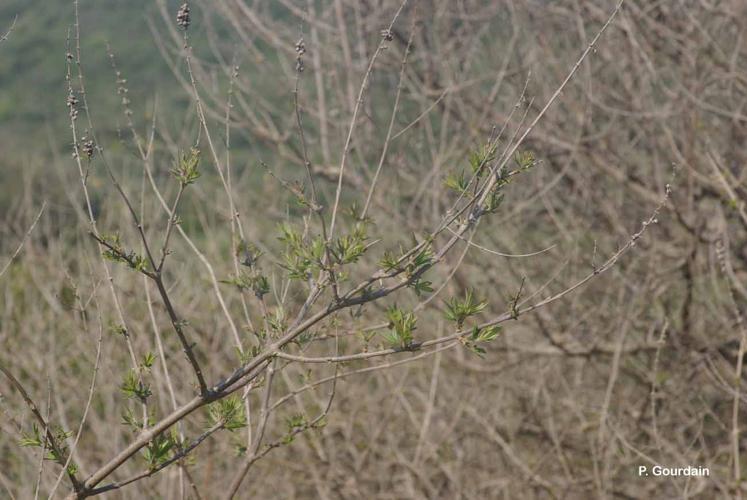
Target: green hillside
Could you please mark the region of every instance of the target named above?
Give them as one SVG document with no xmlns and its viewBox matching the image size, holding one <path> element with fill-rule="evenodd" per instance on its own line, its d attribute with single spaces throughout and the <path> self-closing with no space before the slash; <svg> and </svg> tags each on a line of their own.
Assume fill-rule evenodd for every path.
<svg viewBox="0 0 747 500">
<path fill-rule="evenodd" d="M 74 2 L 67 0 L 12 0 L 0 4 L 0 26 L 7 27 L 18 16 L 12 35 L 5 43 L 6 48 L 0 56 L 0 133 L 5 151 L 17 151 L 28 145 L 48 140 L 50 130 L 55 140 L 67 139 L 65 103 L 65 59 L 67 34 L 74 24 Z M 89 78 L 88 90 L 93 109 L 116 110 L 115 78 L 109 63 L 106 46 L 108 42 L 117 56 L 120 67 L 129 78 L 128 85 L 132 94 L 149 98 L 158 94 L 160 106 L 169 106 L 175 102 L 174 93 L 167 90 L 174 84 L 171 73 L 158 51 L 153 35 L 146 20 L 148 16 L 156 22 L 161 20 L 154 3 L 143 0 L 121 0 L 80 1 L 81 43 L 85 70 Z M 135 101 L 136 111 L 145 104 Z M 32 85 L 34 92 L 27 91 Z"/>
</svg>

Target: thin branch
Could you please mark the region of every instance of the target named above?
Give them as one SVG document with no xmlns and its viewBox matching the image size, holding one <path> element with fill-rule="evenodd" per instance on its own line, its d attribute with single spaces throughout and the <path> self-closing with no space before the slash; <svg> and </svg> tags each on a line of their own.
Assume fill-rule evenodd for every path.
<svg viewBox="0 0 747 500">
<path fill-rule="evenodd" d="M 254 462 L 251 458 L 256 456 L 264 436 L 267 422 L 270 414 L 269 407 L 272 387 L 276 370 L 276 363 L 274 360 L 269 366 L 265 380 L 265 389 L 261 406 L 258 426 L 256 436 L 252 445 L 251 454 L 247 460 L 243 463 L 231 482 L 225 498 L 230 499 L 234 497 L 241 485 L 249 469 Z"/>
<path fill-rule="evenodd" d="M 10 266 L 13 261 L 20 253 L 23 247 L 30 236 L 41 217 L 46 207 L 46 200 L 42 205 L 42 206 L 39 212 L 32 223 L 22 239 L 22 240 L 16 249 L 0 272 L 0 276 L 1 278 Z"/>
<path fill-rule="evenodd" d="M 148 477 L 152 476 L 171 465 L 178 462 L 184 458 L 210 436 L 219 430 L 223 429 L 225 424 L 223 422 L 219 422 L 201 434 L 169 459 L 165 461 L 153 468 L 139 473 L 129 478 L 122 481 L 116 482 L 94 489 L 89 492 L 89 496 L 97 495 L 103 493 L 119 489 L 127 485 Z"/>
<path fill-rule="evenodd" d="M 104 330 L 100 314 L 99 316 L 99 333 L 97 341 L 96 355 L 93 367 L 90 386 L 89 387 L 88 396 L 81 420 L 73 443 L 70 448 L 69 454 L 63 467 L 63 471 L 59 474 L 55 483 L 48 496 L 49 499 L 53 498 L 64 474 L 70 464 L 82 434 L 83 430 L 91 405 L 95 391 L 98 372 L 100 366 L 103 336 Z"/>
<path fill-rule="evenodd" d="M 18 17 L 16 14 L 10 26 L 6 32 L 5 34 L 0 37 L 0 43 L 6 41 L 12 32 L 16 24 Z"/>
<path fill-rule="evenodd" d="M 400 70 L 399 79 L 396 92 L 395 99 L 386 136 L 376 171 L 374 175 L 360 219 L 365 220 L 379 176 L 383 167 L 392 137 L 392 133 L 399 106 L 405 72 L 407 65 L 407 61 L 410 54 L 415 31 L 415 17 L 413 17 L 412 24 L 409 37 L 405 48 Z"/>
<path fill-rule="evenodd" d="M 62 460 L 67 460 L 67 454 L 57 440 L 47 422 L 42 415 L 37 406 L 23 386 L 1 363 L 0 366 L 0 372 L 2 372 L 21 395 L 24 401 L 43 430 L 46 438 L 45 444 L 49 446 L 53 453 Z M 69 469 L 64 469 L 76 492 L 82 489 L 82 485 L 75 473 Z"/>
<path fill-rule="evenodd" d="M 369 63 L 361 84 L 353 112 L 346 140 L 343 149 L 340 163 L 337 187 L 336 189 L 334 207 L 333 205 L 329 234 L 330 239 L 334 236 L 336 218 L 338 211 L 342 188 L 344 172 L 348 153 L 357 121 L 358 114 L 361 106 L 369 78 L 373 69 L 374 63 L 386 45 L 387 41 L 387 36 L 383 36 Z M 390 33 L 395 23 L 408 1 L 404 0 L 395 14 L 385 33 Z"/>
</svg>

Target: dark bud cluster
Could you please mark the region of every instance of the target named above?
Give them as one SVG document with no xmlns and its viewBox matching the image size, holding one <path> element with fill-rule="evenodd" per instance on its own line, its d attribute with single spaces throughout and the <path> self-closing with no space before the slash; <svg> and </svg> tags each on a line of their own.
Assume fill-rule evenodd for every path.
<svg viewBox="0 0 747 500">
<path fill-rule="evenodd" d="M 125 115 L 129 117 L 132 116 L 133 113 L 129 106 L 130 105 L 130 101 L 128 97 L 128 89 L 126 85 L 127 81 L 125 78 L 123 78 L 120 71 L 116 71 L 117 81 L 117 93 L 121 98 L 121 103 L 125 110 Z"/>
<path fill-rule="evenodd" d="M 90 160 L 93 156 L 95 152 L 95 145 L 94 141 L 86 136 L 84 136 L 81 140 L 80 148 L 84 155 Z"/>
<path fill-rule="evenodd" d="M 77 106 L 79 102 L 78 98 L 77 98 L 71 89 L 66 100 L 66 104 L 69 109 L 70 116 L 74 120 L 77 118 L 78 112 Z"/>
<path fill-rule="evenodd" d="M 298 41 L 295 46 L 295 50 L 297 54 L 296 65 L 296 71 L 300 73 L 304 71 L 305 67 L 304 65 L 303 56 L 306 52 L 305 42 L 302 36 Z"/>
<path fill-rule="evenodd" d="M 302 36 L 297 43 L 296 42 L 295 49 L 296 53 L 300 56 L 304 55 L 306 52 L 305 42 Z"/>
<path fill-rule="evenodd" d="M 187 3 L 184 3 L 178 10 L 176 19 L 179 27 L 185 30 L 189 28 L 191 22 L 190 13 L 190 9 Z"/>
<path fill-rule="evenodd" d="M 382 29 L 380 33 L 383 39 L 387 41 L 392 41 L 393 39 L 393 34 L 391 30 L 389 29 Z"/>
</svg>

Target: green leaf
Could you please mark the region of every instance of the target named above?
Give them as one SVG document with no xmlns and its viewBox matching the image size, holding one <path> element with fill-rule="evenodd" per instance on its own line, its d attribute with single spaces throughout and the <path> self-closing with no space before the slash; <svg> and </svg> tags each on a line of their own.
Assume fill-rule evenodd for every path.
<svg viewBox="0 0 747 500">
<path fill-rule="evenodd" d="M 193 147 L 189 151 L 182 154 L 178 160 L 176 165 L 171 170 L 172 175 L 178 179 L 182 186 L 186 186 L 194 183 L 201 175 L 198 168 L 200 157 L 200 150 Z"/>
<path fill-rule="evenodd" d="M 320 236 L 316 237 L 309 245 L 304 241 L 300 233 L 294 229 L 287 223 L 282 223 L 279 227 L 281 233 L 279 240 L 285 243 L 286 248 L 282 255 L 283 261 L 280 265 L 287 270 L 291 279 L 307 280 L 311 275 L 311 271 L 321 269 L 321 263 L 325 252 L 326 246 L 324 239 Z"/>
<path fill-rule="evenodd" d="M 502 328 L 497 325 L 486 327 L 479 331 L 476 341 L 481 342 L 491 342 L 502 332 Z"/>
<path fill-rule="evenodd" d="M 398 260 L 389 250 L 385 251 L 383 256 L 379 262 L 379 266 L 383 268 L 384 270 L 388 272 L 392 271 L 396 269 L 398 265 Z"/>
<path fill-rule="evenodd" d="M 534 155 L 531 151 L 517 151 L 514 156 L 514 160 L 518 168 L 522 170 L 528 169 L 534 166 L 536 162 Z"/>
<path fill-rule="evenodd" d="M 342 264 L 355 263 L 364 254 L 367 249 L 365 243 L 367 239 L 365 225 L 359 222 L 350 235 L 343 236 L 336 241 L 332 251 L 338 263 Z"/>
<path fill-rule="evenodd" d="M 170 458 L 171 451 L 177 447 L 180 441 L 174 431 L 167 433 L 163 433 L 154 438 L 145 448 L 143 452 L 143 456 L 148 463 L 151 469 L 154 469 L 165 462 Z"/>
<path fill-rule="evenodd" d="M 294 414 L 287 418 L 286 422 L 289 432 L 305 427 L 307 424 L 306 419 L 304 415 L 299 413 L 300 414 Z"/>
<path fill-rule="evenodd" d="M 32 430 L 31 434 L 23 434 L 19 442 L 20 446 L 25 447 L 42 447 L 42 439 L 41 434 L 36 424 L 32 424 Z"/>
<path fill-rule="evenodd" d="M 235 250 L 236 256 L 240 259 L 241 265 L 249 267 L 254 267 L 262 256 L 263 252 L 253 244 L 241 240 L 237 245 Z"/>
<path fill-rule="evenodd" d="M 131 268 L 141 272 L 146 270 L 148 266 L 147 260 L 143 257 L 132 251 L 126 251 L 122 245 L 118 234 L 112 235 L 101 235 L 100 239 L 106 247 L 102 252 L 102 256 L 106 259 L 114 262 L 124 264 Z"/>
<path fill-rule="evenodd" d="M 469 158 L 469 162 L 473 173 L 480 176 L 487 170 L 484 168 L 486 164 L 492 161 L 496 158 L 497 144 L 485 144 L 477 150 L 470 153 Z"/>
<path fill-rule="evenodd" d="M 277 238 L 283 242 L 289 247 L 293 249 L 297 249 L 301 248 L 302 244 L 302 240 L 301 236 L 289 223 L 284 222 L 279 225 L 279 229 L 282 235 Z"/>
<path fill-rule="evenodd" d="M 415 293 L 419 296 L 425 293 L 431 293 L 434 291 L 432 287 L 432 282 L 427 280 L 419 279 L 409 285 L 410 287 L 414 289 Z"/>
<path fill-rule="evenodd" d="M 479 356 L 483 358 L 487 351 L 483 348 L 479 346 L 474 344 L 470 344 L 469 346 L 470 350 Z"/>
<path fill-rule="evenodd" d="M 44 459 L 55 461 L 62 466 L 66 460 L 68 449 L 64 441 L 74 434 L 70 431 L 65 431 L 62 427 L 57 427 L 51 431 L 52 437 L 51 441 L 47 434 L 42 432 L 34 422 L 31 433 L 24 433 L 19 441 L 20 446 L 27 447 L 36 447 L 48 449 Z M 53 441 L 60 450 L 54 450 Z"/>
<path fill-rule="evenodd" d="M 434 258 L 434 254 L 431 248 L 430 244 L 426 244 L 423 249 L 419 252 L 412 261 L 408 271 L 411 274 L 423 267 L 431 264 Z"/>
<path fill-rule="evenodd" d="M 144 401 L 152 395 L 149 385 L 143 382 L 136 372 L 137 371 L 131 369 L 126 374 L 120 387 L 122 391 L 128 398 L 137 399 Z"/>
<path fill-rule="evenodd" d="M 151 352 L 147 352 L 149 353 L 146 353 L 141 363 L 141 366 L 145 369 L 149 369 L 152 367 L 156 360 L 155 354 Z"/>
<path fill-rule="evenodd" d="M 446 319 L 455 322 L 460 329 L 464 322 L 469 317 L 480 313 L 486 306 L 488 302 L 482 301 L 477 301 L 472 290 L 465 291 L 464 299 L 454 298 L 445 300 L 446 308 L 445 315 Z"/>
<path fill-rule="evenodd" d="M 465 173 L 462 169 L 458 174 L 454 172 L 448 174 L 444 181 L 444 186 L 460 194 L 464 193 L 467 189 L 469 185 L 468 181 L 465 177 Z"/>
<path fill-rule="evenodd" d="M 127 335 L 127 331 L 124 325 L 119 324 L 111 323 L 109 327 L 111 333 L 119 335 L 125 336 Z"/>
<path fill-rule="evenodd" d="M 405 349 L 411 347 L 413 342 L 413 332 L 416 328 L 417 319 L 413 312 L 405 312 L 394 305 L 387 310 L 387 316 L 389 323 L 390 333 L 384 336 L 391 345 Z"/>
<path fill-rule="evenodd" d="M 276 333 L 283 333 L 286 329 L 286 323 L 285 312 L 282 307 L 278 307 L 272 315 L 268 315 L 266 319 L 268 324 L 272 330 Z"/>
<path fill-rule="evenodd" d="M 504 194 L 500 190 L 497 185 L 490 193 L 485 203 L 484 210 L 485 213 L 494 213 L 499 208 L 502 203 L 504 199 Z"/>
<path fill-rule="evenodd" d="M 132 428 L 137 430 L 142 429 L 142 425 L 135 416 L 130 408 L 127 408 L 122 416 L 122 424 L 126 425 Z"/>
<path fill-rule="evenodd" d="M 395 331 L 390 331 L 382 334 L 383 337 L 390 346 L 394 348 L 398 348 L 401 347 L 401 343 L 400 339 Z"/>
<path fill-rule="evenodd" d="M 245 427 L 247 423 L 246 415 L 244 409 L 240 396 L 234 395 L 215 402 L 210 405 L 208 409 L 209 415 L 209 428 L 220 423 L 226 430 L 233 431 Z"/>
<path fill-rule="evenodd" d="M 501 326 L 495 325 L 482 328 L 475 326 L 473 327 L 469 336 L 469 340 L 463 341 L 466 347 L 476 354 L 482 357 L 487 351 L 479 345 L 480 343 L 489 342 L 495 339 L 499 335 L 502 330 Z"/>
<path fill-rule="evenodd" d="M 229 284 L 235 286 L 241 291 L 250 290 L 259 298 L 270 292 L 270 288 L 269 281 L 266 276 L 258 274 L 250 275 L 240 271 L 236 277 L 224 280 L 220 280 L 221 283 Z"/>
</svg>

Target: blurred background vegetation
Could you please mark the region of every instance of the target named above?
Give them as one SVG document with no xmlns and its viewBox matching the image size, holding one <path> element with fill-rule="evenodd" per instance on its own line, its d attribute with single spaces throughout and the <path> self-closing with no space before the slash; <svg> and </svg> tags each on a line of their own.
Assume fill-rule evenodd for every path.
<svg viewBox="0 0 747 500">
<path fill-rule="evenodd" d="M 0 22 L 7 27 L 18 16 L 12 37 L 7 42 L 9 46 L 0 60 L 0 127 L 3 150 L 15 156 L 22 153 L 32 145 L 47 145 L 51 131 L 56 140 L 61 140 L 66 133 L 67 121 L 65 102 L 66 40 L 74 20 L 72 2 L 61 0 L 10 0 L 0 4 Z M 120 64 L 126 73 L 138 75 L 130 83 L 132 91 L 146 96 L 149 102 L 158 94 L 165 109 L 171 109 L 178 101 L 185 102 L 185 97 L 173 91 L 173 77 L 161 58 L 146 21 L 155 12 L 153 3 L 146 0 L 107 0 L 89 5 L 83 1 L 81 11 L 81 24 L 86 36 L 81 41 L 81 50 L 87 54 L 86 65 L 95 77 L 91 79 L 89 90 L 91 100 L 106 109 L 116 109 L 115 79 L 107 55 L 107 44 L 122 55 Z M 35 92 L 28 92 L 32 84 Z"/>
</svg>

